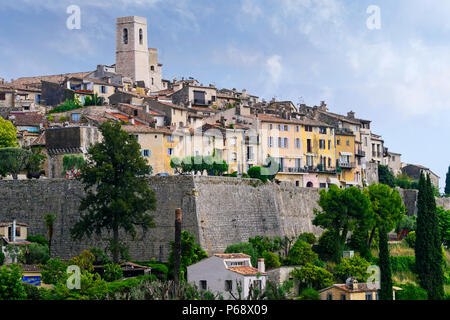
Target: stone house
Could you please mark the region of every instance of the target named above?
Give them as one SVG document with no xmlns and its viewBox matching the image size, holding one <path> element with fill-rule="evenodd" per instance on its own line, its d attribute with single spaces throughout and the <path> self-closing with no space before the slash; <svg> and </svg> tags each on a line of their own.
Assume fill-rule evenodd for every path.
<svg viewBox="0 0 450 320">
<path fill-rule="evenodd" d="M 171 95 L 173 104 L 180 105 L 188 107 L 201 107 L 216 106 L 217 90 L 213 85 L 207 86 L 209 87 L 195 84 L 187 83 L 183 83 L 183 87 Z"/>
<path fill-rule="evenodd" d="M 408 164 L 401 168 L 402 173 L 406 174 L 407 175 L 411 178 L 415 180 L 419 180 L 422 172 L 424 173 L 425 177 L 429 174 L 431 182 L 439 191 L 439 183 L 440 177 L 438 176 L 428 168 L 421 165 L 412 164 Z"/>
<path fill-rule="evenodd" d="M 384 159 L 384 163 L 382 164 L 386 165 L 394 176 L 397 176 L 402 173 L 402 170 L 401 154 L 388 151 L 387 154 Z"/>
<path fill-rule="evenodd" d="M 17 262 L 15 258 L 9 255 L 6 249 L 7 245 L 17 246 L 21 246 L 31 244 L 31 242 L 27 241 L 28 225 L 25 223 L 16 222 L 16 219 L 11 222 L 0 222 L 0 239 L 1 251 L 5 256 L 5 260 L 4 264 L 8 264 L 12 263 Z"/>
<path fill-rule="evenodd" d="M 365 283 L 359 283 L 355 278 L 348 278 L 345 284 L 334 284 L 331 286 L 323 289 L 319 291 L 321 301 L 322 300 L 379 300 L 378 289 L 379 291 L 379 282 L 372 285 Z M 393 286 L 393 296 L 395 301 L 395 292 L 403 289 Z"/>
<path fill-rule="evenodd" d="M 221 294 L 226 299 L 233 299 L 233 296 L 238 298 L 238 286 L 242 286 L 242 298 L 245 299 L 249 296 L 250 287 L 264 292 L 266 286 L 267 276 L 264 265 L 264 259 L 258 259 L 258 268 L 252 267 L 250 259 L 251 257 L 245 254 L 239 253 L 232 254 L 216 254 L 197 263 L 187 267 L 187 281 L 196 285 L 201 290 L 208 290 L 215 294 Z"/>
</svg>

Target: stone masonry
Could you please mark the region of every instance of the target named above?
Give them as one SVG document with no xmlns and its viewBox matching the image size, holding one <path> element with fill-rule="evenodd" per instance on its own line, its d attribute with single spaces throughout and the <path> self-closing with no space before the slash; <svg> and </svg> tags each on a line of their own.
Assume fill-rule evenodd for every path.
<svg viewBox="0 0 450 320">
<path fill-rule="evenodd" d="M 183 211 L 183 229 L 193 233 L 208 254 L 223 252 L 228 245 L 239 242 L 247 241 L 249 237 L 259 236 L 295 236 L 303 232 L 312 232 L 319 236 L 322 231 L 311 223 L 319 196 L 317 189 L 300 188 L 293 186 L 270 183 L 262 184 L 258 180 L 216 177 L 169 176 L 171 177 L 153 177 L 149 179 L 149 186 L 156 192 L 157 208 L 153 214 L 156 227 L 145 234 L 139 231 L 136 240 L 123 236 L 130 248 L 130 255 L 133 260 L 148 260 L 152 258 L 166 262 L 170 251 L 170 243 L 174 238 L 174 227 L 175 209 L 180 207 Z M 12 221 L 12 219 L 29 224 L 29 235 L 45 235 L 47 231 L 43 217 L 47 213 L 57 213 L 52 249 L 52 256 L 59 256 L 63 259 L 68 259 L 80 253 L 84 249 L 91 247 L 105 248 L 105 234 L 78 242 L 72 241 L 70 237 L 70 228 L 79 218 L 78 206 L 84 191 L 80 182 L 63 179 L 47 179 L 45 180 L 0 180 L 0 222 Z M 407 209 L 415 205 L 414 194 L 402 192 Z M 450 209 L 450 200 L 439 200 L 438 204 Z"/>
</svg>

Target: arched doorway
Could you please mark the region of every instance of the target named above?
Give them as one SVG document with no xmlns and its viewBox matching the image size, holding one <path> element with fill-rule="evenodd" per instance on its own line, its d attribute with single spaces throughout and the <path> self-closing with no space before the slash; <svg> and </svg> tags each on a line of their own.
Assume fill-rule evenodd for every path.
<svg viewBox="0 0 450 320">
<path fill-rule="evenodd" d="M 306 186 L 306 187 L 311 188 L 313 188 L 313 183 L 312 182 L 308 182 Z"/>
</svg>

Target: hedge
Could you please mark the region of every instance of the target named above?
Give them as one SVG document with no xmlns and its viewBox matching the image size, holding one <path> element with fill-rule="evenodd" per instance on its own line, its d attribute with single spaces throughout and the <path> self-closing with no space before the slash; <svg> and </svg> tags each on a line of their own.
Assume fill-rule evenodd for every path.
<svg viewBox="0 0 450 320">
<path fill-rule="evenodd" d="M 393 273 L 402 272 L 411 272 L 415 273 L 415 257 L 413 256 L 392 256 L 391 255 L 390 260 L 391 269 Z M 379 261 L 378 257 L 373 259 L 374 264 L 379 265 Z"/>
</svg>

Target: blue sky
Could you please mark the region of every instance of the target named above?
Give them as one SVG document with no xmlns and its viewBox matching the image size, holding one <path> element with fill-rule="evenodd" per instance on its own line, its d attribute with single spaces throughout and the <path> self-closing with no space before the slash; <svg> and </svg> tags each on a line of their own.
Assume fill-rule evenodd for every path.
<svg viewBox="0 0 450 320">
<path fill-rule="evenodd" d="M 97 64 L 113 64 L 115 59 L 115 17 L 137 15 L 148 19 L 149 46 L 159 49 L 164 78 L 171 79 L 192 76 L 204 84 L 214 84 L 219 87 L 243 89 L 268 100 L 274 98 L 314 105 L 325 99 L 331 111 L 344 114 L 352 109 L 358 117 L 372 120 L 373 131 L 383 136 L 386 145 L 391 151 L 401 153 L 403 162 L 422 164 L 429 167 L 441 177 L 441 187 L 445 186 L 445 174 L 450 163 L 450 23 L 450 1 L 436 0 L 431 4 L 423 0 L 362 0 L 354 1 L 332 0 L 116 0 L 79 1 L 17 0 L 1 2 L 0 10 L 0 38 L 3 44 L 0 48 L 0 77 L 7 79 L 29 76 L 94 70 Z M 74 4 L 81 8 L 81 30 L 66 29 L 67 7 Z M 366 10 L 371 4 L 380 7 L 381 29 L 367 29 L 366 21 L 370 15 Z"/>
</svg>

